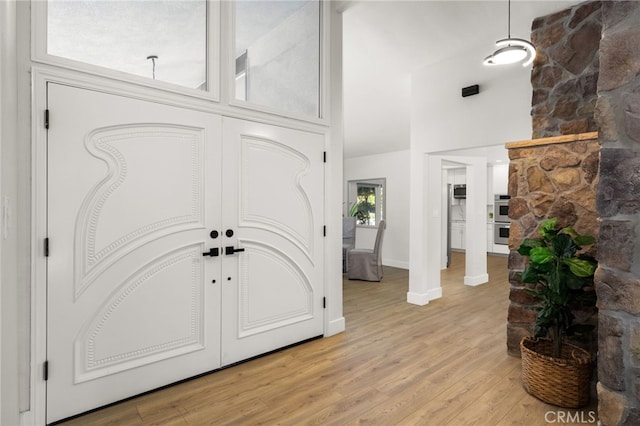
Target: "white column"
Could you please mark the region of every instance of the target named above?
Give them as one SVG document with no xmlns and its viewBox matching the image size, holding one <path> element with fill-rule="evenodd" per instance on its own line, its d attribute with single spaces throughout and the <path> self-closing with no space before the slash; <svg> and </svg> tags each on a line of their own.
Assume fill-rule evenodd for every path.
<svg viewBox="0 0 640 426">
<path fill-rule="evenodd" d="M 474 286 L 488 282 L 487 263 L 487 235 L 486 231 L 487 217 L 487 167 L 485 158 L 471 157 L 464 157 L 467 165 L 466 172 L 467 197 L 466 202 L 467 207 L 466 220 L 465 244 L 466 248 L 464 285 Z"/>
<path fill-rule="evenodd" d="M 410 272 L 409 291 L 407 295 L 407 301 L 414 304 L 423 305 L 442 296 L 442 291 L 440 283 L 440 256 L 442 232 L 441 220 L 442 216 L 441 195 L 442 175 L 441 171 L 442 165 L 441 158 L 436 156 L 426 156 L 424 153 L 412 153 L 411 158 L 410 237 Z"/>
<path fill-rule="evenodd" d="M 330 24 L 329 40 L 330 52 L 330 66 L 329 70 L 330 92 L 329 97 L 331 130 L 329 134 L 328 149 L 328 158 L 325 170 L 325 180 L 326 184 L 325 199 L 326 224 L 328 230 L 325 246 L 325 286 L 327 301 L 325 320 L 325 336 L 330 336 L 344 331 L 346 326 L 343 313 L 342 274 L 342 228 L 343 170 L 343 122 L 342 87 L 342 15 L 331 2 L 326 2 L 326 7 L 332 7 L 329 14 Z"/>
</svg>

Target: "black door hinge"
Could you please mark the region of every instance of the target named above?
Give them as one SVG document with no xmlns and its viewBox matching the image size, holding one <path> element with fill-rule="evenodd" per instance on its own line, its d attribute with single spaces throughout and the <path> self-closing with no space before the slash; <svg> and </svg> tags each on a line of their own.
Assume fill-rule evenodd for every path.
<svg viewBox="0 0 640 426">
<path fill-rule="evenodd" d="M 49 364 L 48 360 L 44 362 L 43 367 L 43 377 L 44 381 L 46 381 L 48 380 L 49 370 Z"/>
<path fill-rule="evenodd" d="M 323 153 L 323 162 L 326 163 L 327 161 L 327 153 L 325 150 Z"/>
<path fill-rule="evenodd" d="M 49 251 L 50 253 L 49 244 L 49 239 L 48 237 L 44 239 L 44 255 L 45 257 L 49 257 Z"/>
<path fill-rule="evenodd" d="M 44 125 L 45 129 L 49 129 L 49 111 L 47 108 L 44 112 Z"/>
<path fill-rule="evenodd" d="M 323 228 L 323 237 L 326 237 L 327 233 L 326 225 L 324 225 Z"/>
<path fill-rule="evenodd" d="M 323 309 L 326 309 L 326 297 L 323 297 Z"/>
</svg>

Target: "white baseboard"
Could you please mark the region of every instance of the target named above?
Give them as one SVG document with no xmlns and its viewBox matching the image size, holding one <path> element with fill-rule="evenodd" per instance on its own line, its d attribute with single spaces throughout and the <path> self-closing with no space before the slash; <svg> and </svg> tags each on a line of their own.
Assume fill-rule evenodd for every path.
<svg viewBox="0 0 640 426">
<path fill-rule="evenodd" d="M 489 277 L 488 274 L 480 274 L 482 275 L 474 276 L 465 276 L 464 279 L 464 284 L 470 286 L 476 286 L 487 283 L 489 281 Z"/>
<path fill-rule="evenodd" d="M 391 259 L 383 259 L 383 266 L 388 266 L 403 269 L 409 269 L 409 262 L 407 261 L 403 261 Z"/>
<path fill-rule="evenodd" d="M 344 317 L 340 317 L 340 318 L 330 321 L 329 322 L 324 334 L 325 337 L 327 337 L 346 331 L 346 323 Z"/>
<path fill-rule="evenodd" d="M 442 297 L 442 287 L 437 287 L 439 288 L 429 290 L 427 293 L 421 293 L 407 292 L 407 302 L 413 304 L 421 306 L 425 305 L 429 303 L 429 301 L 437 299 Z"/>
</svg>

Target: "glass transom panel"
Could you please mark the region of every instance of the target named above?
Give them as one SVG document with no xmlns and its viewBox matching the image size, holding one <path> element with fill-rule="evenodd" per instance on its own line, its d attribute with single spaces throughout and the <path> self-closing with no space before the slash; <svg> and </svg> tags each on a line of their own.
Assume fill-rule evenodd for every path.
<svg viewBox="0 0 640 426">
<path fill-rule="evenodd" d="M 297 115 L 320 117 L 320 3 L 316 0 L 295 1 L 239 0 L 235 4 L 235 75 L 236 79 L 235 99 Z"/>
<path fill-rule="evenodd" d="M 155 1 L 128 0 L 116 1 L 94 0 L 49 0 L 47 18 L 47 53 L 59 57 L 195 89 L 207 90 L 207 0 Z"/>
</svg>

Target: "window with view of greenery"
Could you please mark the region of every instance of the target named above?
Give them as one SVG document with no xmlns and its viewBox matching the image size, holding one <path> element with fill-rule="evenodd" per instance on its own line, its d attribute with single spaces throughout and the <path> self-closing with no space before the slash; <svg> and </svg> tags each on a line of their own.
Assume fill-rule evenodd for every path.
<svg viewBox="0 0 640 426">
<path fill-rule="evenodd" d="M 385 193 L 385 178 L 371 179 L 365 180 L 349 181 L 349 216 L 353 216 L 357 218 L 357 224 L 361 226 L 369 226 L 376 227 L 379 223 L 379 221 L 384 219 L 385 211 L 384 205 Z"/>
</svg>

